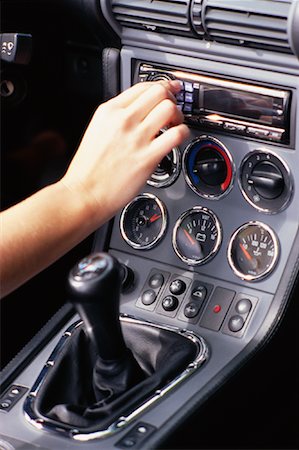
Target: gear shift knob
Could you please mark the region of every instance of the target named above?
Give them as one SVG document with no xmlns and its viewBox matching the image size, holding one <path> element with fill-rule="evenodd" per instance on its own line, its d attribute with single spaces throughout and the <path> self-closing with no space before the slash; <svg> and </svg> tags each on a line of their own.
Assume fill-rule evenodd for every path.
<svg viewBox="0 0 299 450">
<path fill-rule="evenodd" d="M 100 358 L 104 360 L 115 360 L 124 357 L 127 351 L 121 329 L 119 318 L 119 300 L 123 276 L 122 266 L 115 258 L 108 254 L 104 253 L 94 253 L 81 260 L 70 272 L 68 279 L 69 290 L 71 294 L 70 301 L 73 303 L 85 326 L 86 331 L 90 338 Z"/>
</svg>

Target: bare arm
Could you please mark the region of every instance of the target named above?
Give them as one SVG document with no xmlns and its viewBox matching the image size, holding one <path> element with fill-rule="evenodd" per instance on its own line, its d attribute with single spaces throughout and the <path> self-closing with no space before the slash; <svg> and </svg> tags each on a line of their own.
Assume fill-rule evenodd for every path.
<svg viewBox="0 0 299 450">
<path fill-rule="evenodd" d="M 6 295 L 59 258 L 109 219 L 131 199 L 135 196 L 162 158 L 169 152 L 172 147 L 180 144 L 188 135 L 187 127 L 181 124 L 183 117 L 176 107 L 173 95 L 179 88 L 175 82 L 169 83 L 144 83 L 136 85 L 98 108 L 93 117 L 65 176 L 59 181 L 41 190 L 29 198 L 1 213 L 0 267 L 1 271 L 1 296 Z M 173 126 L 162 135 L 157 137 L 159 129 L 168 125 Z"/>
</svg>

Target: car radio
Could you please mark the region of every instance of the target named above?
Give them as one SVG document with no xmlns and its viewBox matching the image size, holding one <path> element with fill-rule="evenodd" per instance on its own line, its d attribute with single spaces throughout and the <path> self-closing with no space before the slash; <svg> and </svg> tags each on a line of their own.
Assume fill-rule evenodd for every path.
<svg viewBox="0 0 299 450">
<path fill-rule="evenodd" d="M 137 69 L 137 81 L 156 81 L 166 79 L 179 79 L 182 84 L 182 90 L 177 96 L 177 104 L 184 114 L 186 123 L 195 126 L 204 125 L 234 134 L 271 141 L 288 144 L 290 133 L 289 118 L 291 91 L 272 88 L 200 74 L 196 73 L 156 66 L 145 63 L 140 63 Z"/>
</svg>

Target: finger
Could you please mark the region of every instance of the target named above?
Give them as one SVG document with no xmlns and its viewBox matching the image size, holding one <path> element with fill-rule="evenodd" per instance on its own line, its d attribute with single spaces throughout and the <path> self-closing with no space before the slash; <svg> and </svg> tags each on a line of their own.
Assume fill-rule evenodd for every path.
<svg viewBox="0 0 299 450">
<path fill-rule="evenodd" d="M 170 90 L 164 85 L 160 83 L 156 83 L 147 90 L 129 106 L 127 107 L 126 112 L 128 115 L 128 117 L 133 124 L 137 124 L 143 121 L 148 114 L 161 102 L 167 99 L 176 105 L 176 100 L 174 96 Z"/>
<path fill-rule="evenodd" d="M 146 82 L 141 82 L 136 84 L 124 91 L 112 100 L 116 103 L 121 107 L 127 107 L 151 87 L 156 84 L 160 84 L 169 90 L 174 94 L 178 93 L 181 89 L 181 83 L 177 80 L 162 80 L 158 81 Z"/>
<path fill-rule="evenodd" d="M 180 125 L 170 128 L 155 138 L 150 145 L 146 152 L 150 152 L 153 158 L 153 163 L 155 166 L 170 152 L 172 148 L 178 146 L 184 142 L 189 137 L 190 133 L 189 128 L 184 124 L 180 124 Z"/>
<path fill-rule="evenodd" d="M 153 108 L 140 125 L 140 129 L 143 135 L 145 135 L 150 139 L 156 136 L 158 131 L 162 128 L 169 126 L 174 126 L 183 123 L 184 117 L 182 113 L 173 102 L 168 99 L 161 101 L 154 109 Z"/>
</svg>

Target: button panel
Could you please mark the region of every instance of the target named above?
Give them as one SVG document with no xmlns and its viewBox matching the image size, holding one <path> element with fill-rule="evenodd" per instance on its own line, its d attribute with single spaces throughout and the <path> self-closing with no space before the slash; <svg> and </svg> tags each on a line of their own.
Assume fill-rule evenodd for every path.
<svg viewBox="0 0 299 450">
<path fill-rule="evenodd" d="M 233 290 L 218 286 L 215 287 L 211 284 L 201 281 L 198 275 L 190 274 L 190 278 L 176 273 L 173 274 L 156 268 L 151 270 L 143 287 L 136 303 L 137 307 L 181 321 L 194 325 L 199 323 L 198 327 L 202 327 L 216 332 L 220 331 L 225 334 L 239 338 L 243 336 L 245 329 L 248 324 L 259 298 L 242 293 L 237 293 Z"/>
<path fill-rule="evenodd" d="M 120 440 L 115 444 L 115 447 L 123 449 L 141 449 L 141 444 L 143 445 L 145 440 L 156 431 L 155 427 L 147 423 L 143 422 L 139 422 Z"/>
<path fill-rule="evenodd" d="M 4 412 L 6 412 L 10 411 L 13 407 L 28 390 L 28 388 L 20 385 L 14 385 L 16 384 L 12 385 L 1 395 L 0 400 L 0 410 Z"/>
<path fill-rule="evenodd" d="M 156 306 L 158 296 L 170 276 L 169 272 L 153 268 L 147 278 L 140 295 L 135 305 L 140 308 L 145 309 L 149 311 L 153 311 Z"/>
<path fill-rule="evenodd" d="M 239 293 L 235 298 L 228 313 L 223 326 L 222 331 L 224 333 L 239 338 L 243 336 L 245 329 L 248 324 L 250 319 L 257 304 L 258 298 L 245 294 Z"/>
<path fill-rule="evenodd" d="M 181 308 L 178 315 L 178 319 L 186 322 L 194 324 L 198 322 L 204 304 L 209 297 L 214 287 L 210 284 L 201 282 L 200 280 L 194 280 L 190 287 L 189 291 L 187 293 Z"/>
<path fill-rule="evenodd" d="M 219 331 L 228 310 L 233 299 L 235 295 L 235 291 L 219 287 L 217 287 L 214 291 L 204 311 L 199 325 L 210 330 Z"/>
<path fill-rule="evenodd" d="M 179 307 L 182 303 L 186 292 L 191 284 L 191 279 L 177 274 L 171 276 L 169 283 L 166 286 L 162 294 L 162 298 L 160 302 L 157 307 L 157 313 L 170 317 L 174 317 L 177 315 Z M 170 297 L 172 297 L 172 302 L 170 302 Z M 164 307 L 166 302 L 166 308 Z M 171 303 L 171 305 L 168 304 Z"/>
</svg>

